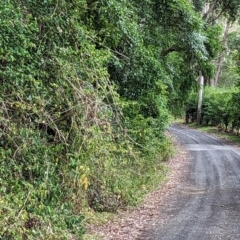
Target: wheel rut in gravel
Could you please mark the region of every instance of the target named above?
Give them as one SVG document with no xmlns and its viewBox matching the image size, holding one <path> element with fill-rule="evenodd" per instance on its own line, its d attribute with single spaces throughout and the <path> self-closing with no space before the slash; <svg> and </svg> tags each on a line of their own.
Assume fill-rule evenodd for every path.
<svg viewBox="0 0 240 240">
<path fill-rule="evenodd" d="M 220 140 L 210 135 L 178 125 L 173 125 L 168 130 L 182 143 L 184 148 L 188 151 L 188 155 L 190 159 L 189 168 L 189 172 L 185 181 L 181 182 L 176 188 L 173 194 L 167 197 L 166 202 L 159 214 L 159 218 L 164 219 L 164 224 L 159 224 L 156 222 L 154 227 L 142 235 L 139 239 L 160 240 L 209 240 L 221 239 L 224 240 L 240 240 L 240 153 L 239 149 Z"/>
</svg>

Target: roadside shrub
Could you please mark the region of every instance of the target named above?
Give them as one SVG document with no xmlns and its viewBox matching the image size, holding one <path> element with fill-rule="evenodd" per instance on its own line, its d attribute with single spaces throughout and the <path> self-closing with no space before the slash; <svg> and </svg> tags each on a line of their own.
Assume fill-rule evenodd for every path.
<svg viewBox="0 0 240 240">
<path fill-rule="evenodd" d="M 84 212 L 89 206 L 96 211 L 115 211 L 119 208 L 139 201 L 145 191 L 155 185 L 157 180 L 163 177 L 165 170 L 160 163 L 169 155 L 169 143 L 162 134 L 170 118 L 166 109 L 166 93 L 164 93 L 164 84 L 155 84 L 156 79 L 151 80 L 151 84 L 147 89 L 152 92 L 143 96 L 134 102 L 137 112 L 131 110 L 131 101 L 120 97 L 116 86 L 110 80 L 108 63 L 115 58 L 109 48 L 99 46 L 95 30 L 86 27 L 85 22 L 89 10 L 85 1 L 62 2 L 47 1 L 43 3 L 34 1 L 5 1 L 1 6 L 1 18 L 0 25 L 3 38 L 0 44 L 0 59 L 1 63 L 0 74 L 0 161 L 1 165 L 0 174 L 0 239 L 80 239 L 85 232 L 84 221 Z M 158 61 L 151 60 L 159 67 Z"/>
<path fill-rule="evenodd" d="M 210 125 L 218 126 L 226 131 L 231 128 L 232 132 L 234 128 L 238 129 L 239 123 L 238 105 L 239 91 L 237 88 L 227 89 L 215 88 L 209 87 L 205 87 L 204 91 L 203 100 L 203 111 L 202 109 L 203 124 Z M 191 107 L 197 110 L 197 94 L 193 93 L 190 97 L 186 104 L 187 112 Z"/>
</svg>

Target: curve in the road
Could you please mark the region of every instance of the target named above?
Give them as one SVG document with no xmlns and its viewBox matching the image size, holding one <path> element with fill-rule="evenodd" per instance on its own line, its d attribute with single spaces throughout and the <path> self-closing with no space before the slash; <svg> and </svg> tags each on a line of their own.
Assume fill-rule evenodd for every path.
<svg viewBox="0 0 240 240">
<path fill-rule="evenodd" d="M 240 240 L 240 151 L 236 148 L 210 135 L 178 125 L 173 125 L 168 129 L 172 134 L 176 136 L 183 146 L 189 153 L 190 160 L 189 173 L 186 181 L 180 184 L 172 195 L 168 196 L 166 203 L 160 213 L 160 217 L 166 219 L 165 223 L 157 226 L 149 232 L 143 234 L 139 239 L 158 240 L 213 240 L 217 239 L 226 240 Z"/>
</svg>

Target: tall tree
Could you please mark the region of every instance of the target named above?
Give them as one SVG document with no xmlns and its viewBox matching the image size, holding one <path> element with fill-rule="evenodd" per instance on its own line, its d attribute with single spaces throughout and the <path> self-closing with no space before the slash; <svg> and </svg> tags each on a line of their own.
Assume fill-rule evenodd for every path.
<svg viewBox="0 0 240 240">
<path fill-rule="evenodd" d="M 214 75 L 211 79 L 207 78 L 209 84 L 216 87 L 218 83 L 223 61 L 224 54 L 226 53 L 226 47 L 229 29 L 232 23 L 236 21 L 239 16 L 240 10 L 240 2 L 236 0 L 229 0 L 225 1 L 221 0 L 203 0 L 201 1 L 192 1 L 193 5 L 194 5 L 195 9 L 201 13 L 202 17 L 206 24 L 206 28 L 208 28 L 218 24 L 222 26 L 224 30 L 220 39 L 219 37 L 220 44 L 218 48 L 215 52 L 215 57 L 213 54 L 212 59 L 214 60 L 214 64 L 216 69 Z M 221 23 L 224 22 L 225 24 Z"/>
<path fill-rule="evenodd" d="M 223 60 L 226 53 L 227 47 L 227 43 L 228 35 L 231 24 L 231 23 L 228 19 L 227 22 L 225 25 L 225 27 L 222 38 L 221 45 L 222 48 L 218 55 L 216 66 L 216 72 L 214 78 L 214 82 L 213 80 L 212 86 L 217 87 L 219 80 L 223 63 Z"/>
</svg>

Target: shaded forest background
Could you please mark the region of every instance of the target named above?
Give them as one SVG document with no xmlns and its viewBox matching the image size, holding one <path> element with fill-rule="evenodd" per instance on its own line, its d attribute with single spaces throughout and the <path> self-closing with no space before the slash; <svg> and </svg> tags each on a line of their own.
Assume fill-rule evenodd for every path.
<svg viewBox="0 0 240 240">
<path fill-rule="evenodd" d="M 84 226 L 86 209 L 113 212 L 122 207 L 137 204 L 148 190 L 156 186 L 167 172 L 161 163 L 171 156 L 171 145 L 164 133 L 173 116 L 181 115 L 189 104 L 196 106 L 194 95 L 198 88 L 197 79 L 200 71 L 204 74 L 205 85 L 212 85 L 209 96 L 214 101 L 213 110 L 223 107 L 227 98 L 232 102 L 228 124 L 234 120 L 238 126 L 240 118 L 238 111 L 240 96 L 238 85 L 240 69 L 240 43 L 238 23 L 240 4 L 238 0 L 217 1 L 159 0 L 98 0 L 43 0 L 8 0 L 1 3 L 0 10 L 0 157 L 1 164 L 0 175 L 0 239 L 81 239 L 85 231 Z M 229 97 L 214 97 L 217 85 L 225 89 Z M 207 122 L 217 124 L 218 120 L 210 120 Z"/>
</svg>

